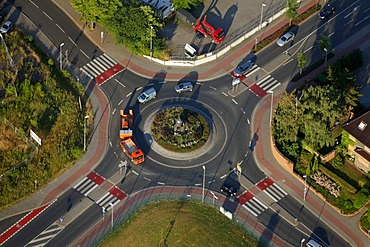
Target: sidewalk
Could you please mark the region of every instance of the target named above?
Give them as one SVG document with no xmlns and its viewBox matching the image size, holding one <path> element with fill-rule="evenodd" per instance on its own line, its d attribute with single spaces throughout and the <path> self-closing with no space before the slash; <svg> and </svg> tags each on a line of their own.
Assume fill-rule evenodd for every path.
<svg viewBox="0 0 370 247">
<path fill-rule="evenodd" d="M 283 26 L 288 23 L 288 19 L 283 16 L 281 16 L 272 23 L 244 41 L 236 47 L 232 49 L 219 59 L 213 61 L 196 67 L 178 67 L 164 66 L 143 57 L 133 55 L 124 48 L 116 45 L 112 36 L 108 35 L 104 38 L 103 44 L 101 44 L 101 38 L 100 34 L 104 31 L 101 26 L 97 25 L 94 31 L 84 31 L 85 35 L 101 49 L 130 70 L 142 76 L 142 77 L 151 78 L 160 71 L 166 71 L 166 79 L 171 80 L 177 80 L 182 78 L 193 71 L 198 72 L 198 81 L 208 81 L 222 76 L 228 73 L 235 68 L 246 55 L 249 54 L 252 48 L 255 44 L 255 39 L 261 40 L 270 35 Z M 62 10 L 83 30 L 84 28 L 84 21 L 81 21 L 81 15 L 75 11 L 68 0 L 52 0 Z M 317 0 L 304 0 L 300 9 L 301 13 L 317 3 Z"/>
</svg>

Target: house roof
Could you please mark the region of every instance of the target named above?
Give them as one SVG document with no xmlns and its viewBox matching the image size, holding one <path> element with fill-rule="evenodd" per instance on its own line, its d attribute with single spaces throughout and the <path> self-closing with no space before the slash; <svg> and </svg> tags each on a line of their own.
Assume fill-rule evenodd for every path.
<svg viewBox="0 0 370 247">
<path fill-rule="evenodd" d="M 361 115 L 347 123 L 342 126 L 345 131 L 346 131 L 355 138 L 366 146 L 370 148 L 370 110 L 365 113 Z"/>
</svg>

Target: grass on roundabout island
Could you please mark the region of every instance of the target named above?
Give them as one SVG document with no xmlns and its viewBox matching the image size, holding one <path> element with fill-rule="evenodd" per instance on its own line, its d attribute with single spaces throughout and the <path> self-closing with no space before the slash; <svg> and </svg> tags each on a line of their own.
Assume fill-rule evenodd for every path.
<svg viewBox="0 0 370 247">
<path fill-rule="evenodd" d="M 249 235 L 215 208 L 201 203 L 185 201 L 159 201 L 161 202 L 150 203 L 141 209 L 121 226 L 119 227 L 102 242 L 97 246 L 104 247 L 110 247 L 133 246 L 138 247 L 143 246 L 173 246 L 180 247 L 197 246 L 201 247 L 210 246 L 261 246 L 255 238 Z"/>
</svg>

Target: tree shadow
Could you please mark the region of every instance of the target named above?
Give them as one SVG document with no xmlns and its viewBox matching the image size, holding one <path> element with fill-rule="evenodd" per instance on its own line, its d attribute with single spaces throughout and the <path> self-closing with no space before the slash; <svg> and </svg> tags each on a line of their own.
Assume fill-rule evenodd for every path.
<svg viewBox="0 0 370 247">
<path fill-rule="evenodd" d="M 267 246 L 271 242 L 274 232 L 275 229 L 279 223 L 280 220 L 279 211 L 276 211 L 270 218 L 268 223 L 266 227 L 262 233 L 260 237 L 258 242 L 261 243 L 265 243 Z M 264 246 L 259 244 L 258 246 Z"/>
</svg>

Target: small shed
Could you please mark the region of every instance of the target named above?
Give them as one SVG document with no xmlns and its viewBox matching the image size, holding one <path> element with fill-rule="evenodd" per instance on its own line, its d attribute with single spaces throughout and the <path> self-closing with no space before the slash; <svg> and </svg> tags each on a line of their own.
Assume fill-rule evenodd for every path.
<svg viewBox="0 0 370 247">
<path fill-rule="evenodd" d="M 179 9 L 176 14 L 176 18 L 180 20 L 193 26 L 196 24 L 197 20 L 191 13 L 183 9 Z"/>
</svg>

